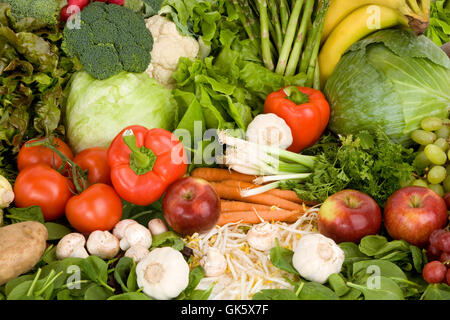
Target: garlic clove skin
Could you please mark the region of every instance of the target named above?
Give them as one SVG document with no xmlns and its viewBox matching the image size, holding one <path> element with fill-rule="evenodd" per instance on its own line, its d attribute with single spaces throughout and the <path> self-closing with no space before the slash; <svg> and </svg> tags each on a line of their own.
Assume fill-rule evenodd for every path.
<svg viewBox="0 0 450 320">
<path fill-rule="evenodd" d="M 331 239 L 319 234 L 308 234 L 301 237 L 294 251 L 293 259 L 292 260 L 294 268 L 298 271 L 301 276 L 308 280 L 322 284 L 326 282 L 331 274 L 340 272 L 345 258 L 345 255 L 342 249 Z"/>
<path fill-rule="evenodd" d="M 96 230 L 89 235 L 86 245 L 89 253 L 93 255 L 97 256 L 102 259 L 111 259 L 115 257 L 118 253 L 120 249 L 119 246 L 119 240 L 112 234 L 108 231 L 104 231 Z"/>
<path fill-rule="evenodd" d="M 135 246 L 131 246 L 125 253 L 124 256 L 132 259 L 137 263 L 139 262 L 146 257 L 147 254 L 149 254 L 149 249 L 143 246 L 139 245 L 133 245 Z"/>
<path fill-rule="evenodd" d="M 166 232 L 168 231 L 168 229 L 166 225 L 162 219 L 156 218 L 155 219 L 151 219 L 148 224 L 148 229 L 149 229 L 151 234 L 155 236 Z"/>
<path fill-rule="evenodd" d="M 124 231 L 123 237 L 120 241 L 120 248 L 125 251 L 131 247 L 131 246 L 140 245 L 147 248 L 150 248 L 152 241 L 152 236 L 149 230 L 140 224 L 138 223 L 132 223 L 127 226 Z"/>
<path fill-rule="evenodd" d="M 261 114 L 256 116 L 248 126 L 246 136 L 247 141 L 259 144 L 279 147 L 282 149 L 286 149 L 293 143 L 292 131 L 285 121 L 285 120 L 273 113 L 268 113 L 266 114 Z"/>
<path fill-rule="evenodd" d="M 278 231 L 277 227 L 269 223 L 265 222 L 260 224 L 254 225 L 247 233 L 247 241 L 250 247 L 257 250 L 262 251 L 267 251 L 274 247 L 276 243 L 275 241 L 278 235 Z"/>
<path fill-rule="evenodd" d="M 205 276 L 210 277 L 216 277 L 222 275 L 226 270 L 227 266 L 227 262 L 224 255 L 217 249 L 213 247 L 209 247 L 206 254 L 200 259 L 200 264 L 203 268 L 205 272 Z"/>
<path fill-rule="evenodd" d="M 60 260 L 67 258 L 87 258 L 89 255 L 85 248 L 86 240 L 82 234 L 78 233 L 69 233 L 62 238 L 58 243 L 56 249 L 56 257 Z"/>
<path fill-rule="evenodd" d="M 115 226 L 113 230 L 113 234 L 116 238 L 120 240 L 123 238 L 125 229 L 131 224 L 135 224 L 138 223 L 134 220 L 130 219 L 126 219 L 119 221 Z"/>
<path fill-rule="evenodd" d="M 136 270 L 138 287 L 143 289 L 143 292 L 153 299 L 162 300 L 168 300 L 176 297 L 188 286 L 189 280 L 189 267 L 182 254 L 178 251 L 170 247 L 162 247 L 153 250 L 142 260 L 137 265 Z"/>
</svg>

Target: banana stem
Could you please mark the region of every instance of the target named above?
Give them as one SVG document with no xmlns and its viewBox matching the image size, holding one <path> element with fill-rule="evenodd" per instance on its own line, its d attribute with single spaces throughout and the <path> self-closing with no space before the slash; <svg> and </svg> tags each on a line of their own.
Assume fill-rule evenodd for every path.
<svg viewBox="0 0 450 320">
<path fill-rule="evenodd" d="M 417 0 L 407 0 L 408 3 L 410 7 L 413 11 L 414 13 L 419 14 L 420 14 L 421 10 L 417 2 Z"/>
</svg>

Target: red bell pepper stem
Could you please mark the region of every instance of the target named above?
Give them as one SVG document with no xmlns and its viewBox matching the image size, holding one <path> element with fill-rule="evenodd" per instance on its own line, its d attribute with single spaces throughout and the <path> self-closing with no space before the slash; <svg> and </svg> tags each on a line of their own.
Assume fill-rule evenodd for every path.
<svg viewBox="0 0 450 320">
<path fill-rule="evenodd" d="M 295 86 L 289 86 L 283 89 L 287 97 L 285 98 L 293 102 L 297 105 L 301 105 L 310 101 L 309 96 L 303 93 Z"/>
<path fill-rule="evenodd" d="M 152 170 L 156 160 L 156 156 L 153 151 L 143 146 L 139 148 L 137 147 L 136 138 L 133 131 L 130 129 L 128 129 L 123 132 L 122 138 L 124 142 L 131 151 L 130 158 L 130 166 L 136 174 L 141 175 L 146 173 Z"/>
</svg>

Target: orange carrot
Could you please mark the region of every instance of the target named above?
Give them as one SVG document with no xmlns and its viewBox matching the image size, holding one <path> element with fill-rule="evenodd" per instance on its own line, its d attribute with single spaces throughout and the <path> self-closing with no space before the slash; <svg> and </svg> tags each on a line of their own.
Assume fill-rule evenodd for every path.
<svg viewBox="0 0 450 320">
<path fill-rule="evenodd" d="M 238 172 L 226 169 L 212 168 L 196 168 L 191 172 L 191 176 L 194 177 L 201 178 L 207 181 L 212 182 L 219 182 L 225 180 L 234 180 L 243 181 L 251 183 L 257 176 L 243 174 Z"/>
<path fill-rule="evenodd" d="M 270 194 L 261 194 L 248 197 L 242 197 L 240 193 L 240 188 L 227 185 L 223 183 L 211 182 L 211 185 L 215 188 L 221 199 L 242 201 L 251 203 L 260 204 L 271 206 L 276 206 L 282 209 L 289 210 L 303 210 L 303 206 L 297 203 L 274 196 Z"/>
<path fill-rule="evenodd" d="M 254 211 L 247 211 L 225 212 L 221 213 L 218 220 L 217 225 L 222 226 L 228 223 L 232 223 L 239 222 L 243 223 L 256 224 L 261 222 L 261 219 L 265 221 L 280 221 L 290 223 L 294 223 L 302 215 L 302 211 L 271 210 L 270 210 L 268 211 L 258 211 L 257 213 Z"/>
<path fill-rule="evenodd" d="M 244 211 L 251 211 L 255 210 L 260 211 L 266 211 L 273 210 L 272 207 L 265 205 L 250 203 L 239 201 L 238 201 L 221 200 L 221 211 L 223 212 Z"/>
<path fill-rule="evenodd" d="M 261 194 L 269 194 L 300 204 L 306 202 L 302 200 L 301 200 L 294 191 L 288 190 L 276 189 L 272 189 Z M 255 188 L 261 186 L 250 183 L 242 181 L 232 180 L 227 180 L 223 182 L 227 185 L 237 187 L 241 189 L 250 189 Z"/>
</svg>

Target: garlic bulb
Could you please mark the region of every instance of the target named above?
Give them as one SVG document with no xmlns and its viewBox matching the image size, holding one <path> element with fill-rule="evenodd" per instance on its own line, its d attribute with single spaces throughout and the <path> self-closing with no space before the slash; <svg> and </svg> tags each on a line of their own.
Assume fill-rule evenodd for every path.
<svg viewBox="0 0 450 320">
<path fill-rule="evenodd" d="M 308 234 L 301 237 L 295 249 L 292 261 L 294 267 L 302 277 L 308 280 L 323 284 L 325 283 L 331 274 L 340 272 L 345 256 L 343 250 L 331 239 L 319 234 Z"/>
</svg>

